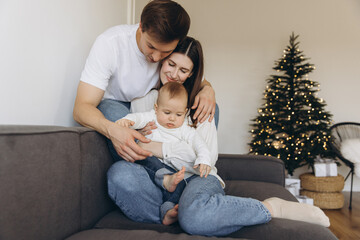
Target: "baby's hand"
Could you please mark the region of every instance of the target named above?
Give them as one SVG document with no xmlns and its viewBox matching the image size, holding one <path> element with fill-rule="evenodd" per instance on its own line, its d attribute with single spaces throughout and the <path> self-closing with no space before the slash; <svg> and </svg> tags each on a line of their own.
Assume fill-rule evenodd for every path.
<svg viewBox="0 0 360 240">
<path fill-rule="evenodd" d="M 123 127 L 129 127 L 134 125 L 134 122 L 130 120 L 126 119 L 120 119 L 118 120 L 114 123 L 118 124 Z"/>
<path fill-rule="evenodd" d="M 199 167 L 200 177 L 206 176 L 205 177 L 205 178 L 207 177 L 211 170 L 211 166 L 204 164 L 199 164 L 194 166 L 195 169 Z"/>
</svg>

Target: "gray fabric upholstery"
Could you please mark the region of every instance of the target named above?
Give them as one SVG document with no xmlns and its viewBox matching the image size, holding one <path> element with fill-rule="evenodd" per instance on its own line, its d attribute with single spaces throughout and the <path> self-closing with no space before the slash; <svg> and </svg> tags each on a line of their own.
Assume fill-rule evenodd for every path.
<svg viewBox="0 0 360 240">
<path fill-rule="evenodd" d="M 243 180 L 265 182 L 275 183 L 284 186 L 285 180 L 285 170 L 283 162 L 281 160 L 274 157 L 261 156 L 251 155 L 232 155 L 220 154 L 219 158 L 222 160 L 218 161 L 216 165 L 218 169 L 218 173 L 223 179 L 228 180 Z"/>
<path fill-rule="evenodd" d="M 268 198 L 273 197 L 278 197 L 286 200 L 293 201 L 297 201 L 297 199 L 288 191 L 283 187 L 277 184 L 265 182 L 250 181 L 236 180 L 225 180 L 226 187 L 225 192 L 226 194 L 236 196 L 253 198 L 262 201 Z"/>
<path fill-rule="evenodd" d="M 107 230 L 101 229 L 92 230 L 84 231 L 66 239 L 67 240 L 107 240 L 111 239 L 132 240 L 137 239 L 146 240 L 150 239 L 151 240 L 208 240 L 210 239 L 217 240 L 226 239 L 222 238 L 210 237 L 212 238 L 201 236 L 193 236 L 183 233 L 176 234 L 164 233 L 160 233 L 155 231 L 145 230 L 125 230 L 105 229 Z M 238 238 L 225 238 L 228 240 L 235 239 L 240 239 Z"/>
<path fill-rule="evenodd" d="M 115 206 L 108 196 L 107 191 L 106 174 L 113 161 L 103 137 L 93 131 L 80 134 L 80 145 L 82 157 L 81 170 L 81 183 L 82 181 L 81 196 L 82 201 L 81 208 L 81 229 L 86 229 L 90 228 L 106 213 L 115 208 Z"/>
<path fill-rule="evenodd" d="M 61 128 L 50 128 L 36 130 L 40 127 L 19 127 L 15 127 L 0 127 L 0 239 L 59 239 L 80 230 L 80 213 L 81 201 L 79 188 L 81 184 L 80 174 L 81 166 L 80 145 L 78 132 Z"/>
<path fill-rule="evenodd" d="M 106 173 L 112 162 L 104 137 L 89 129 L 80 127 L 30 126 L 0 126 L 0 239 L 13 240 L 24 239 L 29 240 L 68 239 L 72 240 L 87 239 L 185 239 L 209 239 L 206 237 L 189 235 L 184 233 L 177 224 L 171 226 L 137 223 L 130 220 L 117 209 L 107 195 L 106 178 Z M 296 201 L 294 197 L 283 188 L 284 180 L 284 165 L 279 159 L 260 156 L 236 155 L 220 155 L 217 165 L 219 173 L 225 181 L 227 194 L 264 200 L 269 197 L 276 196 L 289 200 Z M 274 219 L 267 224 L 247 227 L 226 237 L 228 239 L 234 238 L 265 239 L 337 239 L 328 229 L 317 225 L 281 219 Z"/>
</svg>

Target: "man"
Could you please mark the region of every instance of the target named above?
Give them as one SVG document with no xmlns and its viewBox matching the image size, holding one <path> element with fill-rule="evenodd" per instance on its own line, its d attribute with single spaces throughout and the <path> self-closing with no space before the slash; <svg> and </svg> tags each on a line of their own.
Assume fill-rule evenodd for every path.
<svg viewBox="0 0 360 240">
<path fill-rule="evenodd" d="M 111 28 L 98 37 L 92 48 L 88 58 L 79 84 L 73 112 L 74 119 L 82 125 L 94 129 L 109 139 L 113 157 L 119 159 L 117 155 L 126 160 L 132 162 L 151 156 L 150 152 L 143 149 L 135 143 L 134 138 L 146 143 L 150 141 L 137 131 L 122 127 L 113 122 L 128 114 L 130 101 L 135 98 L 144 96 L 149 90 L 155 86 L 159 78 L 158 67 L 159 61 L 170 55 L 180 41 L 186 37 L 190 26 L 190 19 L 186 11 L 178 3 L 167 0 L 155 0 L 147 4 L 143 10 L 140 23 L 136 25 L 122 25 Z M 202 122 L 211 114 L 211 121 L 215 112 L 215 94 L 209 83 L 204 80 L 202 90 L 198 95 L 198 101 L 193 105 L 198 109 L 195 115 Z"/>
</svg>

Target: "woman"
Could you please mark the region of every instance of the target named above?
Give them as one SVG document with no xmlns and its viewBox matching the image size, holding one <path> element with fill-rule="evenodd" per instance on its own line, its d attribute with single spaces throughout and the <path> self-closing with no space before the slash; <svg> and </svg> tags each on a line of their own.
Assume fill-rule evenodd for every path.
<svg viewBox="0 0 360 240">
<path fill-rule="evenodd" d="M 187 233 L 211 236 L 219 236 L 226 235 L 238 230 L 244 226 L 266 223 L 274 217 L 305 221 L 325 226 L 329 226 L 329 220 L 319 208 L 309 205 L 290 202 L 277 198 L 266 199 L 262 202 L 254 199 L 231 196 L 226 196 L 223 190 L 224 185 L 222 179 L 215 173 L 217 168 L 213 167 L 212 174 L 205 178 L 195 176 L 186 186 L 179 203 L 179 208 L 168 211 L 168 217 L 178 219 L 181 226 Z M 125 170 L 129 162 L 121 161 L 114 164 L 108 173 L 109 194 L 125 214 L 134 221 L 160 223 L 159 212 L 159 207 L 162 203 L 161 191 L 154 185 L 148 184 L 148 177 L 145 171 L 136 176 L 128 176 Z M 163 63 L 160 72 L 161 83 L 164 84 L 169 81 L 183 82 L 190 94 L 189 103 L 196 101 L 194 97 L 199 90 L 199 86 L 203 73 L 203 58 L 200 43 L 192 38 L 186 38 Z M 217 147 L 216 130 L 214 121 L 197 124 L 199 132 L 212 150 L 212 162 L 214 167 L 217 159 Z M 163 157 L 173 152 L 166 147 L 166 143 L 151 143 L 141 146 L 152 151 L 155 156 Z M 132 191 L 131 184 L 124 187 L 123 181 L 129 182 L 129 177 L 132 184 L 140 184 L 144 186 L 141 193 Z M 147 97 L 146 101 L 152 107 L 151 97 Z M 190 151 L 189 158 L 193 157 L 189 148 L 185 151 L 181 151 L 181 153 Z M 118 174 L 118 168 L 122 169 L 122 174 Z"/>
</svg>

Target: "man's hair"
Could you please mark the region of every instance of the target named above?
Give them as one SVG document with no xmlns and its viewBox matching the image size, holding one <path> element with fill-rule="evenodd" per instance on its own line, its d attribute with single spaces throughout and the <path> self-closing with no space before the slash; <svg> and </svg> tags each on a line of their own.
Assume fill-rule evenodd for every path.
<svg viewBox="0 0 360 240">
<path fill-rule="evenodd" d="M 159 101 L 161 97 L 164 93 L 167 93 L 170 99 L 180 97 L 182 97 L 187 101 L 188 96 L 187 90 L 185 88 L 182 84 L 175 82 L 168 82 L 160 88 L 158 97 L 157 104 L 159 104 Z M 187 102 L 186 105 L 187 107 Z"/>
<path fill-rule="evenodd" d="M 168 43 L 177 40 L 182 41 L 186 36 L 188 32 L 190 25 L 190 18 L 188 14 L 183 7 L 179 4 L 173 1 L 169 0 L 153 0 L 146 5 L 143 10 L 141 16 L 141 28 L 142 32 L 146 32 L 153 38 L 161 43 Z"/>
</svg>

